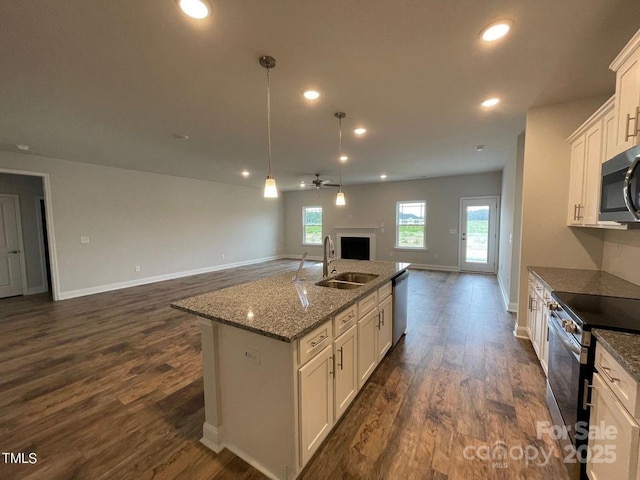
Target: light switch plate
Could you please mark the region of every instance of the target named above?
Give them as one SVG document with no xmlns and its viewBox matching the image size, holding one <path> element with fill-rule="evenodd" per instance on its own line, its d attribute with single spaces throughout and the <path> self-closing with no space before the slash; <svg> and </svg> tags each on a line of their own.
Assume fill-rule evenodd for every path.
<svg viewBox="0 0 640 480">
<path fill-rule="evenodd" d="M 80 242 L 83 244 L 87 244 L 90 243 L 90 237 L 88 236 L 81 236 L 80 238 Z"/>
</svg>

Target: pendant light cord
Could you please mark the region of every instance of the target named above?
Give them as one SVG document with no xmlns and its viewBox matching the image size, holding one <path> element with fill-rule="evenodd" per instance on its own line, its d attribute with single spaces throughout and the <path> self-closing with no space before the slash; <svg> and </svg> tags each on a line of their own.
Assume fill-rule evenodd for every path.
<svg viewBox="0 0 640 480">
<path fill-rule="evenodd" d="M 342 185 L 341 178 L 342 148 L 342 119 L 343 118 L 339 117 L 339 156 L 338 160 L 339 166 L 339 183 L 340 185 L 339 190 L 341 193 L 341 187 Z"/>
<path fill-rule="evenodd" d="M 267 68 L 267 125 L 268 147 L 268 160 L 269 164 L 268 169 L 268 178 L 271 178 L 271 165 L 272 161 L 271 144 L 271 109 L 270 86 L 270 68 Z"/>
</svg>

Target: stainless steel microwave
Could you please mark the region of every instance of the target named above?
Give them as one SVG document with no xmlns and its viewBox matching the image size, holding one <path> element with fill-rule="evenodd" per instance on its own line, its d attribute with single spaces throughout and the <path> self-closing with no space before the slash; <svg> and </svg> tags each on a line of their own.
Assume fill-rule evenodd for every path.
<svg viewBox="0 0 640 480">
<path fill-rule="evenodd" d="M 636 146 L 615 156 L 602 164 L 601 195 L 599 217 L 599 221 L 613 221 L 624 223 L 640 222 L 640 181 L 638 177 L 640 170 L 640 146 Z"/>
</svg>

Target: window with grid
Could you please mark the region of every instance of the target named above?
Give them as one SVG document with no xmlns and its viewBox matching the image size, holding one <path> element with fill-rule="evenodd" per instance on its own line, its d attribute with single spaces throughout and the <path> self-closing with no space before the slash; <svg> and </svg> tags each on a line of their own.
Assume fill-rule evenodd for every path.
<svg viewBox="0 0 640 480">
<path fill-rule="evenodd" d="M 318 245 L 322 245 L 322 207 L 313 206 L 311 207 L 303 207 L 303 244 Z"/>
<path fill-rule="evenodd" d="M 401 201 L 397 202 L 396 215 L 396 248 L 417 248 L 415 249 L 425 248 L 425 236 L 426 226 L 425 222 L 426 210 L 426 202 L 422 200 L 420 201 Z"/>
</svg>

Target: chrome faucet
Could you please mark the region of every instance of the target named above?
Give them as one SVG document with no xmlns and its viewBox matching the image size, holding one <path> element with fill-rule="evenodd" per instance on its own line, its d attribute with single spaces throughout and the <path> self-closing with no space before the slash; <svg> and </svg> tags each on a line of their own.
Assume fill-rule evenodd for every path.
<svg viewBox="0 0 640 480">
<path fill-rule="evenodd" d="M 336 260 L 333 242 L 330 236 L 328 235 L 324 237 L 323 247 L 324 251 L 323 262 L 323 277 L 327 277 L 329 273 L 328 268 L 332 261 Z M 335 272 L 335 267 L 332 272 Z"/>
</svg>

